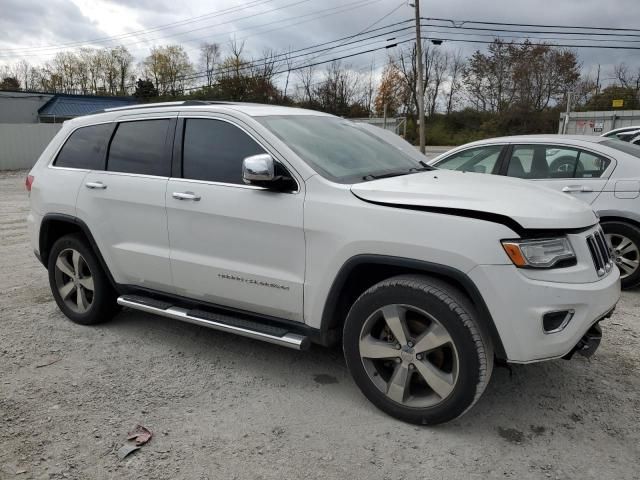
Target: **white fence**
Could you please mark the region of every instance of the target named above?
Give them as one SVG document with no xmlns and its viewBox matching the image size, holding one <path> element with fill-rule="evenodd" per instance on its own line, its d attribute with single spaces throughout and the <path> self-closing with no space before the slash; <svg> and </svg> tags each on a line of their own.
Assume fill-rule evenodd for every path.
<svg viewBox="0 0 640 480">
<path fill-rule="evenodd" d="M 599 135 L 613 129 L 622 127 L 640 125 L 640 110 L 621 110 L 619 111 L 601 111 L 571 112 L 566 131 L 567 134 L 593 135 Z M 566 113 L 560 113 L 560 121 L 558 133 L 562 133 Z"/>
<path fill-rule="evenodd" d="M 363 117 L 361 118 L 349 118 L 349 120 L 356 122 L 366 123 L 377 126 L 381 128 L 384 128 L 397 134 L 402 134 L 403 132 L 401 129 L 406 119 L 402 118 L 389 118 L 385 119 L 380 117 Z"/>
<path fill-rule="evenodd" d="M 61 127 L 61 124 L 0 124 L 0 170 L 7 170 L 28 169 L 33 166 L 42 152 Z"/>
</svg>

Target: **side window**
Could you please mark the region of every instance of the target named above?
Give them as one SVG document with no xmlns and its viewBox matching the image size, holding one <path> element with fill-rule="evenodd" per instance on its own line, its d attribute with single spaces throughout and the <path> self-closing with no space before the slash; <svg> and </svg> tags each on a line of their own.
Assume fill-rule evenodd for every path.
<svg viewBox="0 0 640 480">
<path fill-rule="evenodd" d="M 585 151 L 580 151 L 578 159 L 577 168 L 574 176 L 577 178 L 600 178 L 610 163 L 610 160 Z"/>
<path fill-rule="evenodd" d="M 503 147 L 499 145 L 486 146 L 469 149 L 454 154 L 437 163 L 436 167 L 445 169 L 463 171 L 482 173 L 493 173 L 497 162 Z"/>
<path fill-rule="evenodd" d="M 114 125 L 110 123 L 77 128 L 67 140 L 54 161 L 54 165 L 60 167 L 85 169 L 96 170 L 104 170 L 105 166 L 105 157 L 106 147 Z"/>
<path fill-rule="evenodd" d="M 108 171 L 164 176 L 170 176 L 170 153 L 166 146 L 166 139 L 170 123 L 170 119 L 160 119 L 156 120 L 150 120 L 123 122 L 119 124 L 109 147 L 107 166 Z"/>
<path fill-rule="evenodd" d="M 531 179 L 564 178 L 572 178 L 577 165 L 579 151 L 575 149 L 545 145 L 515 145 L 509 163 L 507 171 L 507 175 L 513 177 Z"/>
<path fill-rule="evenodd" d="M 183 178 L 235 184 L 244 184 L 242 177 L 242 162 L 245 157 L 265 152 L 250 136 L 237 127 L 225 121 L 206 119 L 192 119 L 186 119 L 183 143 Z"/>
</svg>

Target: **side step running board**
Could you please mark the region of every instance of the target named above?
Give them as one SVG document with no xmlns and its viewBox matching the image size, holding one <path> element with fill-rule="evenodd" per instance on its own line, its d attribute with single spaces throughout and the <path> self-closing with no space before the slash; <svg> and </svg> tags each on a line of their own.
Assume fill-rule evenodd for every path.
<svg viewBox="0 0 640 480">
<path fill-rule="evenodd" d="M 285 328 L 262 323 L 258 321 L 236 317 L 226 314 L 197 309 L 188 309 L 173 305 L 172 303 L 138 295 L 122 295 L 116 300 L 119 305 L 146 312 L 214 329 L 255 339 L 298 350 L 305 350 L 309 347 L 310 341 L 306 336 L 290 332 Z"/>
</svg>

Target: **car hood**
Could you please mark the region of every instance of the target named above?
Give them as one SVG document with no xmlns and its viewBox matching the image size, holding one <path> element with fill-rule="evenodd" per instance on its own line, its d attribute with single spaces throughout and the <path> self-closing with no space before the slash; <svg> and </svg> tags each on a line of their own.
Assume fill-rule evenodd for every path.
<svg viewBox="0 0 640 480">
<path fill-rule="evenodd" d="M 413 208 L 485 219 L 502 223 L 517 231 L 521 229 L 571 229 L 588 227 L 598 222 L 596 215 L 587 204 L 570 196 L 524 180 L 484 174 L 443 170 L 435 170 L 369 181 L 352 185 L 351 190 L 354 195 L 361 199 L 372 203 L 409 208 Z"/>
</svg>

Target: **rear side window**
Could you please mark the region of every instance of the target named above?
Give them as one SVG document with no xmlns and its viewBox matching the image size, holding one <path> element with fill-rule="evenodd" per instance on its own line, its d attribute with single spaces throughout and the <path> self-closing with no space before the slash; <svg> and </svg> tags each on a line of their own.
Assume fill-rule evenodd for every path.
<svg viewBox="0 0 640 480">
<path fill-rule="evenodd" d="M 507 176 L 529 179 L 581 178 L 598 178 L 603 174 L 610 162 L 608 159 L 582 150 L 553 145 L 517 145 L 513 147 L 513 152 L 509 162 Z"/>
<path fill-rule="evenodd" d="M 156 120 L 150 120 L 123 122 L 119 124 L 109 147 L 107 166 L 107 171 L 163 176 L 170 176 L 170 153 L 166 146 L 167 135 L 170 123 L 170 119 L 160 119 Z"/>
<path fill-rule="evenodd" d="M 98 170 L 104 170 L 105 166 L 105 153 L 107 144 L 114 127 L 113 124 L 108 123 L 78 128 L 72 133 L 63 146 L 54 162 L 55 166 L 59 167 Z"/>
<path fill-rule="evenodd" d="M 224 121 L 207 119 L 186 119 L 183 147 L 183 178 L 244 185 L 242 178 L 242 162 L 244 158 L 265 152 L 250 136 L 236 126 Z"/>
</svg>

